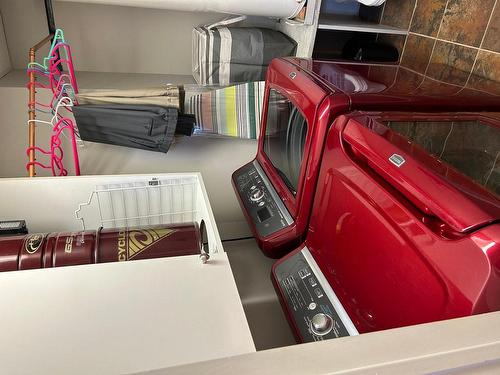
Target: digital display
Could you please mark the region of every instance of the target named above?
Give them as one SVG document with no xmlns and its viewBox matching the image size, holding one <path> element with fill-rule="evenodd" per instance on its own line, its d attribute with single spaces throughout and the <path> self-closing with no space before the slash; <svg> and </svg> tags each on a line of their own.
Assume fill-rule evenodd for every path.
<svg viewBox="0 0 500 375">
<path fill-rule="evenodd" d="M 257 215 L 260 221 L 262 222 L 270 218 L 271 216 L 271 214 L 268 208 L 266 207 L 265 207 L 257 211 Z"/>
</svg>

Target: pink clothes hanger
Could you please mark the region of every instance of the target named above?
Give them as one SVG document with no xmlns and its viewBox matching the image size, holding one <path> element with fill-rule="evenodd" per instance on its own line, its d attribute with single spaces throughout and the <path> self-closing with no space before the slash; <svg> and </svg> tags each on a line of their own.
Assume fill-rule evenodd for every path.
<svg viewBox="0 0 500 375">
<path fill-rule="evenodd" d="M 70 47 L 65 41 L 62 31 L 58 30 L 58 37 L 54 37 L 48 56 L 43 59 L 43 65 L 32 61 L 28 66 L 27 72 L 32 80 L 26 85 L 30 92 L 30 99 L 28 106 L 30 112 L 41 112 L 52 115 L 50 122 L 36 119 L 30 113 L 30 132 L 35 123 L 45 124 L 51 127 L 51 131 L 48 148 L 39 147 L 32 142 L 26 152 L 31 161 L 26 164 L 31 176 L 34 175 L 34 166 L 50 170 L 54 176 L 66 176 L 68 172 L 63 163 L 64 155 L 62 137 L 68 138 L 72 149 L 75 174 L 80 175 L 79 157 L 77 147 L 77 137 L 78 131 L 73 120 L 60 113 L 61 107 L 72 113 L 71 107 L 76 103 L 76 94 L 78 90 Z M 49 105 L 38 102 L 33 94 L 37 89 L 49 89 L 53 93 Z M 48 158 L 48 162 L 39 162 L 34 157 L 36 152 Z M 33 80 L 33 75 L 48 78 L 48 84 L 43 83 Z"/>
</svg>

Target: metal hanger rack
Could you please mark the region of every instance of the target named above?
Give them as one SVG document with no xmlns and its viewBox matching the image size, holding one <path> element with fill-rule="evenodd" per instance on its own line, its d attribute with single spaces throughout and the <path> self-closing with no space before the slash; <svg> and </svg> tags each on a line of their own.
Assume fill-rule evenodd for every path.
<svg viewBox="0 0 500 375">
<path fill-rule="evenodd" d="M 69 136 L 72 146 L 75 174 L 80 175 L 78 153 L 76 143 L 77 130 L 73 120 L 57 112 L 60 107 L 71 113 L 70 107 L 77 101 L 75 96 L 78 91 L 69 45 L 65 41 L 62 31 L 56 29 L 52 4 L 52 0 L 45 0 L 46 15 L 49 34 L 36 44 L 30 48 L 29 53 L 28 73 L 29 77 L 28 89 L 29 93 L 28 110 L 28 147 L 26 151 L 29 161 L 26 166 L 30 177 L 34 177 L 36 173 L 36 167 L 52 170 L 53 176 L 66 176 L 68 172 L 62 162 L 63 152 L 61 136 Z M 36 127 L 37 123 L 43 123 L 51 126 L 50 144 L 48 149 L 44 149 L 36 145 Z M 53 94 L 49 105 L 37 102 L 36 98 L 37 88 L 50 88 Z M 42 63 L 36 63 L 37 51 L 50 42 L 51 44 L 49 55 L 44 58 Z M 37 112 L 40 112 L 53 115 L 51 122 L 37 119 Z M 49 157 L 49 162 L 44 164 L 36 159 L 36 152 Z M 43 84 L 37 81 L 38 75 L 48 78 L 49 84 Z M 63 64 L 67 67 L 68 73 L 63 73 Z M 61 58 L 60 49 L 64 51 L 65 58 Z"/>
</svg>

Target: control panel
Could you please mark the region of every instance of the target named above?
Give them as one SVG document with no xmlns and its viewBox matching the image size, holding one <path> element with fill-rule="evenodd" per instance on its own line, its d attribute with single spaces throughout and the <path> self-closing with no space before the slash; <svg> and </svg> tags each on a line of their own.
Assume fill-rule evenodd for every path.
<svg viewBox="0 0 500 375">
<path fill-rule="evenodd" d="M 302 251 L 298 252 L 280 263 L 275 267 L 273 275 L 281 291 L 290 314 L 293 318 L 300 335 L 305 342 L 309 342 L 359 334 L 332 289 L 329 285 L 306 247 Z"/>
<path fill-rule="evenodd" d="M 292 218 L 267 177 L 257 161 L 253 161 L 243 167 L 234 174 L 233 179 L 239 195 L 244 204 L 246 211 L 252 219 L 259 235 L 265 237 L 293 223 Z"/>
</svg>

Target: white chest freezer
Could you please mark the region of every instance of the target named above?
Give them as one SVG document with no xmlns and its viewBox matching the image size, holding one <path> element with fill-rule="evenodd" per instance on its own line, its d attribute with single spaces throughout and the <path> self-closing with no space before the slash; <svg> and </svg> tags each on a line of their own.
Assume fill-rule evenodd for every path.
<svg viewBox="0 0 500 375">
<path fill-rule="evenodd" d="M 103 373 L 130 373 L 254 352 L 254 346 L 228 260 L 221 243 L 200 173 L 149 175 L 0 179 L 0 211 L 2 220 L 25 219 L 30 232 L 73 231 L 102 227 L 116 227 L 149 224 L 165 224 L 193 221 L 206 223 L 210 257 L 209 263 L 203 264 L 198 255 L 146 260 L 7 272 L 0 272 L 0 372 L 12 374 Z"/>
</svg>

